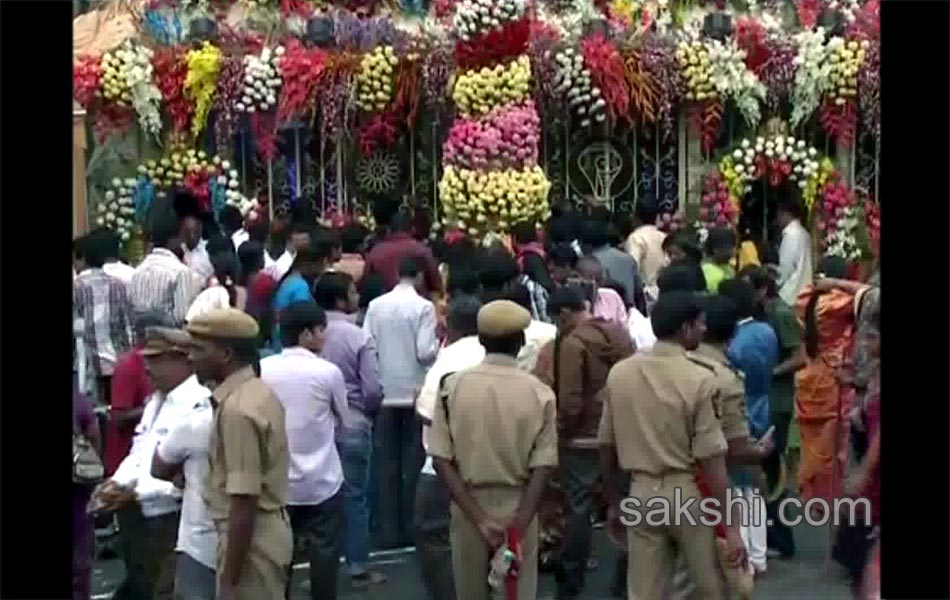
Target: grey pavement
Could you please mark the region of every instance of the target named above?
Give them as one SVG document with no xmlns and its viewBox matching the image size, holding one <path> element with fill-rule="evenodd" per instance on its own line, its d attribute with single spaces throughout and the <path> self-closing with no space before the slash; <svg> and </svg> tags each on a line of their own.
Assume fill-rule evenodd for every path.
<svg viewBox="0 0 950 600">
<path fill-rule="evenodd" d="M 782 600 L 799 600 L 805 596 L 820 600 L 845 600 L 851 598 L 843 570 L 833 562 L 825 567 L 827 528 L 818 528 L 802 523 L 794 529 L 799 554 L 792 560 L 769 559 L 768 572 L 756 581 L 755 598 Z M 341 572 L 339 587 L 341 600 L 390 600 L 394 598 L 425 599 L 414 554 L 410 550 L 376 553 L 374 560 L 374 569 L 387 574 L 388 583 L 361 591 L 352 590 Z M 595 531 L 594 556 L 600 565 L 589 574 L 587 588 L 583 597 L 589 600 L 610 600 L 609 589 L 615 555 L 615 550 L 602 531 Z M 97 561 L 93 583 L 93 600 L 107 600 L 123 577 L 123 566 L 120 560 Z M 295 565 L 291 600 L 305 600 L 309 598 L 309 585 L 306 565 Z M 554 598 L 555 585 L 553 576 L 542 575 L 539 598 Z"/>
</svg>

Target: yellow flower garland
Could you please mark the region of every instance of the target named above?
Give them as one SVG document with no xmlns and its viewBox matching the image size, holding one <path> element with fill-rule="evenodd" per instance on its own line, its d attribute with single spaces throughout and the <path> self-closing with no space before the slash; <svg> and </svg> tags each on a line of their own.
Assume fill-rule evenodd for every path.
<svg viewBox="0 0 950 600">
<path fill-rule="evenodd" d="M 361 109 L 368 112 L 384 110 L 392 99 L 395 85 L 395 69 L 398 62 L 392 46 L 377 46 L 373 51 L 364 55 L 361 62 L 360 72 L 357 78 L 357 90 L 358 104 Z"/>
<path fill-rule="evenodd" d="M 452 90 L 452 98 L 462 115 L 466 117 L 484 115 L 496 107 L 526 99 L 530 94 L 530 86 L 531 70 L 529 58 L 523 55 L 506 64 L 499 64 L 492 68 L 484 67 L 479 70 L 466 71 L 457 77 Z"/>
<path fill-rule="evenodd" d="M 189 51 L 187 55 L 188 70 L 183 90 L 185 97 L 194 102 L 195 106 L 191 129 L 193 135 L 197 137 L 205 127 L 215 93 L 217 76 L 219 71 L 221 59 L 221 52 L 217 47 L 205 41 L 199 49 Z"/>
<path fill-rule="evenodd" d="M 439 185 L 439 192 L 446 214 L 443 224 L 468 230 L 473 235 L 493 230 L 505 229 L 511 224 L 521 221 L 539 221 L 548 218 L 548 205 L 547 198 L 551 185 L 541 168 L 537 166 L 524 170 L 514 169 L 484 172 L 447 166 Z"/>
</svg>

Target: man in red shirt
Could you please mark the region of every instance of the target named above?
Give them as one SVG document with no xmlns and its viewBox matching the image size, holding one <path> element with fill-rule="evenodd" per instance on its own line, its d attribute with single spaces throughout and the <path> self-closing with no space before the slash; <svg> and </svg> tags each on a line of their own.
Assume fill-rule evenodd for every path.
<svg viewBox="0 0 950 600">
<path fill-rule="evenodd" d="M 363 277 L 373 273 L 380 273 L 384 279 L 386 292 L 391 291 L 399 281 L 399 265 L 404 258 L 413 257 L 420 259 L 425 266 L 426 295 L 442 292 L 442 283 L 437 264 L 430 249 L 420 242 L 412 238 L 410 234 L 412 226 L 410 218 L 402 213 L 396 213 L 391 219 L 389 225 L 389 234 L 372 248 L 367 257 Z"/>
<path fill-rule="evenodd" d="M 152 385 L 147 373 L 144 358 L 139 354 L 144 343 L 146 327 L 171 327 L 169 319 L 165 314 L 157 311 L 148 311 L 135 316 L 133 324 L 135 337 L 133 350 L 122 356 L 115 366 L 111 384 L 111 401 L 106 433 L 104 464 L 106 478 L 110 477 L 130 451 L 135 428 L 141 418 L 147 398 L 152 392 Z"/>
</svg>

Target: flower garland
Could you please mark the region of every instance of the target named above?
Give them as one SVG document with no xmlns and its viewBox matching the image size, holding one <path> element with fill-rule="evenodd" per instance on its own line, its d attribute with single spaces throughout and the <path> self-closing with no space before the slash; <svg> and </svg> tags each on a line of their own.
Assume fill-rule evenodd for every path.
<svg viewBox="0 0 950 600">
<path fill-rule="evenodd" d="M 739 48 L 735 40 L 726 45 L 716 40 L 708 40 L 708 58 L 713 73 L 712 82 L 720 99 L 733 101 L 749 127 L 755 129 L 760 119 L 760 102 L 765 101 L 766 91 L 765 86 L 759 81 L 754 72 L 746 66 L 746 52 Z"/>
<path fill-rule="evenodd" d="M 324 51 L 318 48 L 309 49 L 296 40 L 291 40 L 286 47 L 283 55 L 278 58 L 278 66 L 283 85 L 279 100 L 277 123 L 285 124 L 298 117 L 310 112 L 313 108 L 316 88 L 323 70 L 326 55 Z"/>
<path fill-rule="evenodd" d="M 778 135 L 770 138 L 759 137 L 754 140 L 744 139 L 734 151 L 722 159 L 719 164 L 706 178 L 701 199 L 701 221 L 708 227 L 730 224 L 735 225 L 738 221 L 741 199 L 750 192 L 754 181 L 763 178 L 774 188 L 787 180 L 795 182 L 802 191 L 802 198 L 809 212 L 819 193 L 835 173 L 833 165 L 829 159 L 819 161 L 817 149 L 808 146 L 805 141 L 789 136 Z"/>
<path fill-rule="evenodd" d="M 599 88 L 594 85 L 590 70 L 584 66 L 584 59 L 583 54 L 577 52 L 572 48 L 568 47 L 554 55 L 555 63 L 555 93 L 560 97 L 566 99 L 567 108 L 574 117 L 578 119 L 581 127 L 589 127 L 594 123 L 603 123 L 606 119 L 606 103 Z"/>
<path fill-rule="evenodd" d="M 714 82 L 714 71 L 710 56 L 710 49 L 701 40 L 684 41 L 677 46 L 676 54 L 686 86 L 686 98 L 688 105 L 689 120 L 699 129 L 702 149 L 707 153 L 712 151 L 722 118 L 723 106 Z"/>
<path fill-rule="evenodd" d="M 455 45 L 455 59 L 457 66 L 461 69 L 478 69 L 501 62 L 506 62 L 523 54 L 527 51 L 528 43 L 531 31 L 531 21 L 527 18 L 522 18 L 515 21 L 509 22 L 498 28 L 490 30 L 479 38 L 459 39 Z"/>
<path fill-rule="evenodd" d="M 237 105 L 237 110 L 251 114 L 257 111 L 266 112 L 275 108 L 282 81 L 277 61 L 285 52 L 283 46 L 278 46 L 273 51 L 265 46 L 258 55 L 249 55 L 244 57 L 244 85 L 242 98 Z"/>
<path fill-rule="evenodd" d="M 867 47 L 865 59 L 862 63 L 858 73 L 858 91 L 859 107 L 862 123 L 873 132 L 875 139 L 879 144 L 880 138 L 880 46 L 879 41 L 871 41 Z"/>
<path fill-rule="evenodd" d="M 151 61 L 153 54 L 152 50 L 144 46 L 132 44 L 128 39 L 123 45 L 124 59 L 119 74 L 124 78 L 131 101 L 131 105 L 137 113 L 140 125 L 145 132 L 159 140 L 162 127 L 160 103 L 162 99 L 161 92 L 152 80 L 154 70 Z"/>
<path fill-rule="evenodd" d="M 180 49 L 176 48 L 161 48 L 156 51 L 152 61 L 157 86 L 160 90 L 167 110 L 171 118 L 173 133 L 179 136 L 188 129 L 194 110 L 192 103 L 185 97 L 184 88 L 188 72 L 188 66 Z"/>
<path fill-rule="evenodd" d="M 114 178 L 111 183 L 111 187 L 105 193 L 102 201 L 97 204 L 94 217 L 97 226 L 109 228 L 116 232 L 123 243 L 130 240 L 133 232 L 135 210 L 133 202 L 133 195 L 137 182 L 133 178 L 122 180 L 118 178 Z"/>
<path fill-rule="evenodd" d="M 453 123 L 443 149 L 443 159 L 445 163 L 462 169 L 486 169 L 524 168 L 537 163 L 540 125 L 540 120 L 533 101 L 529 100 L 523 103 L 497 109 L 481 120 L 458 119 Z"/>
<path fill-rule="evenodd" d="M 210 157 L 203 151 L 190 149 L 186 151 L 174 150 L 160 160 L 150 160 L 137 167 L 141 185 L 147 185 L 152 188 L 150 192 L 160 198 L 166 196 L 169 191 L 178 188 L 186 189 L 195 196 L 202 211 L 218 212 L 226 205 L 236 206 L 244 214 L 260 209 L 257 201 L 244 196 L 240 191 L 240 181 L 238 171 L 232 167 L 231 162 L 217 155 Z"/>
<path fill-rule="evenodd" d="M 522 221 L 542 221 L 547 218 L 547 198 L 551 185 L 541 168 L 537 166 L 524 170 L 507 170 L 483 172 L 446 166 L 439 184 L 439 195 L 445 210 L 451 217 L 443 220 L 443 225 L 455 226 L 468 231 L 472 235 L 507 229 L 510 225 Z"/>
<path fill-rule="evenodd" d="M 357 88 L 358 106 L 366 112 L 383 111 L 393 98 L 395 81 L 395 69 L 398 62 L 392 46 L 379 46 L 363 57 L 360 66 L 360 71 L 356 80 Z"/>
<path fill-rule="evenodd" d="M 522 56 L 506 64 L 498 64 L 493 68 L 484 67 L 478 71 L 467 71 L 458 76 L 452 91 L 452 99 L 462 115 L 467 117 L 483 115 L 495 107 L 510 103 L 522 102 L 528 98 L 531 90 L 530 83 L 531 73 L 530 62 L 527 56 Z"/>
<path fill-rule="evenodd" d="M 524 15 L 526 6 L 525 0 L 463 0 L 456 5 L 452 20 L 453 33 L 463 41 L 478 35 L 500 27 L 504 23 L 518 20 Z"/>
<path fill-rule="evenodd" d="M 601 91 L 607 112 L 613 120 L 621 119 L 629 119 L 630 103 L 630 90 L 627 84 L 624 61 L 616 47 L 607 41 L 603 35 L 597 34 L 584 39 L 581 44 L 581 49 L 586 69 L 590 72 L 592 84 Z"/>
<path fill-rule="evenodd" d="M 100 57 L 86 55 L 78 58 L 77 62 L 74 66 L 73 77 L 73 98 L 87 111 L 101 94 L 100 88 L 103 74 Z"/>
<path fill-rule="evenodd" d="M 215 146 L 218 154 L 222 155 L 230 150 L 233 145 L 232 141 L 238 116 L 237 105 L 243 91 L 244 77 L 243 61 L 239 57 L 226 55 L 222 59 L 221 67 L 219 71 L 217 92 L 214 100 L 213 109 L 216 113 L 215 124 Z"/>
<path fill-rule="evenodd" d="M 796 128 L 810 117 L 818 107 L 825 92 L 829 85 L 830 63 L 826 60 L 828 55 L 828 48 L 824 42 L 824 31 L 820 28 L 815 31 L 803 31 L 794 36 L 795 43 L 798 49 L 797 55 L 794 60 L 796 67 L 795 81 L 792 96 L 792 112 L 790 118 L 790 124 L 792 128 Z"/>
<path fill-rule="evenodd" d="M 816 220 L 816 227 L 822 235 L 822 247 L 825 254 L 839 256 L 849 261 L 860 260 L 865 254 L 864 249 L 859 241 L 859 224 L 862 220 L 861 209 L 857 204 L 855 194 L 835 175 L 822 190 L 819 214 Z"/>
<path fill-rule="evenodd" d="M 829 84 L 822 107 L 820 118 L 823 128 L 837 143 L 847 146 L 851 143 L 856 125 L 857 107 L 856 97 L 858 90 L 858 74 L 866 56 L 866 49 L 870 46 L 868 41 L 859 42 L 855 40 L 846 41 L 842 38 L 836 36 L 828 43 Z"/>
<path fill-rule="evenodd" d="M 196 139 L 204 129 L 215 95 L 217 79 L 221 63 L 221 51 L 216 47 L 208 42 L 204 42 L 200 48 L 189 51 L 187 57 L 188 70 L 183 89 L 185 97 L 194 102 L 194 113 L 191 128 L 191 132 Z"/>
</svg>

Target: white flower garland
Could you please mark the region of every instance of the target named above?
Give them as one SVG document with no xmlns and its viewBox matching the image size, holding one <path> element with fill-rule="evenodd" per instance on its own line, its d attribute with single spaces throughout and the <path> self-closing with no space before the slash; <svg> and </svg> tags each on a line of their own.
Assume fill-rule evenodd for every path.
<svg viewBox="0 0 950 600">
<path fill-rule="evenodd" d="M 590 72 L 584 65 L 583 55 L 572 48 L 567 48 L 555 54 L 555 70 L 554 77 L 556 93 L 566 98 L 571 112 L 580 118 L 582 127 L 587 127 L 591 125 L 591 118 L 595 122 L 600 123 L 604 121 L 606 117 L 605 109 L 606 105 L 605 101 L 602 97 L 600 89 L 593 85 Z"/>
<path fill-rule="evenodd" d="M 766 88 L 745 65 L 745 51 L 739 48 L 734 39 L 725 45 L 717 40 L 707 40 L 706 44 L 712 73 L 712 83 L 722 99 L 732 99 L 748 125 L 753 128 L 757 126 L 761 116 L 760 109 L 760 102 L 764 102 L 766 95 Z"/>
<path fill-rule="evenodd" d="M 828 60 L 829 46 L 824 43 L 825 31 L 819 26 L 815 31 L 802 31 L 795 35 L 794 40 L 799 52 L 794 60 L 796 67 L 795 79 L 791 102 L 793 107 L 789 125 L 794 128 L 809 118 L 818 107 L 824 94 L 829 90 L 831 67 Z"/>
<path fill-rule="evenodd" d="M 498 29 L 508 22 L 518 20 L 524 15 L 526 7 L 526 0 L 464 0 L 456 6 L 452 19 L 453 32 L 462 40 L 468 40 L 474 36 L 494 29 Z"/>
<path fill-rule="evenodd" d="M 792 136 L 778 136 L 766 139 L 760 136 L 753 142 L 748 139 L 743 139 L 739 146 L 732 154 L 734 169 L 740 177 L 744 187 L 744 193 L 750 192 L 755 170 L 754 163 L 756 157 L 761 155 L 768 159 L 774 158 L 790 162 L 792 166 L 792 171 L 789 175 L 789 180 L 798 183 L 799 188 L 805 188 L 809 178 L 817 176 L 820 166 L 817 148 L 809 147 L 804 140 L 798 140 Z"/>
<path fill-rule="evenodd" d="M 136 179 L 130 178 L 123 180 L 116 178 L 111 181 L 111 188 L 105 192 L 104 199 L 96 205 L 95 221 L 98 226 L 111 229 L 117 233 L 123 242 L 128 241 L 131 237 L 134 221 L 135 210 L 133 200 L 133 196 L 137 183 Z"/>
<path fill-rule="evenodd" d="M 161 113 L 161 105 L 162 97 L 161 92 L 153 81 L 153 68 L 151 62 L 153 54 L 152 50 L 144 46 L 138 45 L 133 46 L 130 41 L 125 41 L 124 50 L 127 54 L 124 64 L 124 76 L 131 95 L 132 105 L 138 116 L 140 125 L 144 131 L 159 139 L 162 130 Z"/>
<path fill-rule="evenodd" d="M 253 113 L 258 110 L 264 112 L 276 108 L 279 92 L 282 82 L 277 60 L 285 51 L 283 46 L 277 46 L 273 51 L 269 48 L 264 48 L 259 55 L 249 55 L 244 57 L 245 73 L 244 85 L 241 99 L 236 105 L 236 109 L 242 112 Z"/>
<path fill-rule="evenodd" d="M 834 231 L 825 236 L 825 253 L 829 255 L 838 256 L 850 261 L 859 260 L 862 256 L 862 251 L 857 239 L 858 219 L 858 209 L 853 206 L 844 207 L 843 215 L 836 221 Z"/>
</svg>

